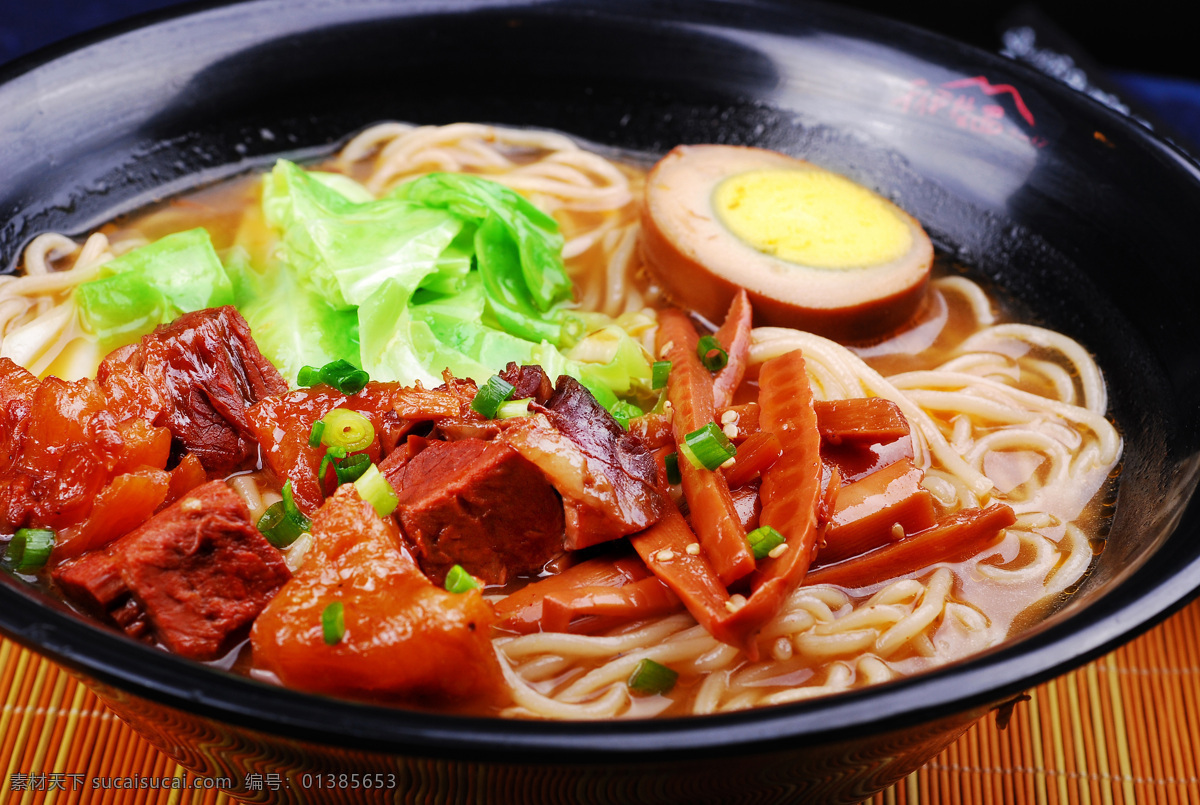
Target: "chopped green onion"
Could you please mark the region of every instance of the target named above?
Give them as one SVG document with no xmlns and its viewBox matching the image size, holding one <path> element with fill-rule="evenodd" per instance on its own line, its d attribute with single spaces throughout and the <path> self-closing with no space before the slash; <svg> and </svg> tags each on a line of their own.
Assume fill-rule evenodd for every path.
<svg viewBox="0 0 1200 805">
<path fill-rule="evenodd" d="M 278 501 L 267 508 L 256 524 L 257 528 L 272 545 L 280 549 L 288 548 L 306 529 L 287 514 L 285 505 L 283 501 Z"/>
<path fill-rule="evenodd" d="M 762 559 L 767 557 L 773 549 L 786 542 L 785 538 L 777 530 L 770 526 L 761 526 L 747 534 L 746 538 L 756 559 Z"/>
<path fill-rule="evenodd" d="M 445 579 L 445 589 L 449 592 L 457 594 L 465 593 L 472 589 L 476 589 L 481 585 L 460 565 L 456 564 L 450 569 Z"/>
<path fill-rule="evenodd" d="M 498 407 L 495 416 L 498 419 L 505 419 L 526 416 L 529 414 L 529 404 L 533 398 L 524 398 L 520 399 L 502 402 Z"/>
<path fill-rule="evenodd" d="M 339 485 L 356 481 L 373 465 L 368 455 L 360 453 L 348 456 L 342 460 L 332 462 L 338 481 Z"/>
<path fill-rule="evenodd" d="M 282 491 L 283 499 L 271 505 L 258 520 L 256 526 L 272 545 L 281 549 L 288 547 L 303 533 L 307 532 L 311 527 L 311 521 L 300 512 L 295 502 L 292 489 L 292 483 L 289 479 L 284 485 Z"/>
<path fill-rule="evenodd" d="M 647 658 L 640 661 L 630 676 L 627 683 L 630 690 L 634 692 L 647 695 L 668 693 L 674 686 L 678 677 L 678 673 L 666 666 Z"/>
<path fill-rule="evenodd" d="M 514 392 L 514 386 L 497 375 L 493 375 L 487 381 L 485 385 L 478 390 L 470 405 L 471 409 L 489 419 L 495 418 L 499 406 Z"/>
<path fill-rule="evenodd" d="M 292 483 L 290 480 L 284 483 L 281 493 L 286 513 L 291 517 L 304 525 L 306 529 L 311 526 L 311 522 L 300 512 L 295 502 Z"/>
<path fill-rule="evenodd" d="M 614 404 L 610 410 L 612 415 L 625 430 L 629 429 L 630 419 L 641 416 L 645 413 L 637 406 L 624 401 L 619 401 Z"/>
<path fill-rule="evenodd" d="M 317 447 L 321 444 L 323 432 L 326 426 L 324 420 L 319 420 L 313 423 L 308 440 L 308 445 L 313 448 Z"/>
<path fill-rule="evenodd" d="M 321 382 L 320 373 L 319 369 L 306 365 L 299 370 L 297 378 L 297 386 L 310 387 L 316 385 Z"/>
<path fill-rule="evenodd" d="M 652 376 L 651 389 L 656 390 L 661 389 L 667 385 L 668 379 L 672 366 L 672 361 L 655 361 L 652 366 Z"/>
<path fill-rule="evenodd" d="M 371 464 L 354 483 L 356 489 L 361 499 L 372 504 L 379 516 L 384 517 L 389 515 L 395 510 L 399 503 L 397 495 L 389 482 L 379 471 L 377 465 Z"/>
<path fill-rule="evenodd" d="M 311 386 L 321 383 L 328 385 L 345 394 L 354 394 L 363 389 L 369 380 L 368 373 L 356 367 L 352 364 L 342 359 L 338 359 L 318 369 L 310 366 L 303 366 L 298 373 L 297 382 L 299 386 Z"/>
<path fill-rule="evenodd" d="M 327 413 L 321 420 L 324 424 L 320 442 L 331 448 L 342 448 L 347 454 L 366 449 L 374 442 L 375 432 L 371 421 L 358 412 L 343 408 L 335 408 Z"/>
<path fill-rule="evenodd" d="M 323 638 L 327 645 L 335 645 L 341 641 L 345 634 L 344 607 L 342 601 L 334 601 L 325 607 L 321 616 Z"/>
<path fill-rule="evenodd" d="M 664 460 L 668 484 L 676 485 L 681 483 L 681 476 L 679 466 L 679 456 L 676 451 L 667 455 Z"/>
<path fill-rule="evenodd" d="M 45 565 L 55 544 L 55 535 L 52 530 L 44 529 L 21 528 L 15 532 L 8 546 L 6 557 L 13 570 L 20 573 L 35 573 Z"/>
<path fill-rule="evenodd" d="M 711 372 L 718 371 L 728 364 L 728 353 L 714 336 L 707 335 L 698 339 L 697 354 L 703 365 Z"/>
<path fill-rule="evenodd" d="M 736 455 L 736 447 L 715 423 L 710 422 L 702 427 L 684 436 L 684 443 L 679 445 L 679 451 L 694 466 L 710 470 L 714 470 Z"/>
</svg>

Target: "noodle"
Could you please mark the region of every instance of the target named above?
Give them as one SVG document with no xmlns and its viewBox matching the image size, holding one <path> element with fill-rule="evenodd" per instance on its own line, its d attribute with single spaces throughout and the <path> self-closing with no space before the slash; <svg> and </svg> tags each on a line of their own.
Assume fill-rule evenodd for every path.
<svg viewBox="0 0 1200 805">
<path fill-rule="evenodd" d="M 642 659 L 654 659 L 695 680 L 675 712 L 710 713 L 807 699 L 907 675 L 997 643 L 1018 626 L 1023 613 L 1041 612 L 1085 576 L 1093 560 L 1085 507 L 1103 487 L 1120 456 L 1121 438 L 1106 417 L 1107 396 L 1101 372 L 1083 346 L 1060 334 L 1026 324 L 1000 323 L 985 291 L 963 276 L 935 279 L 928 319 L 897 339 L 897 350 L 938 344 L 949 356 L 936 365 L 888 374 L 873 366 L 881 347 L 856 351 L 810 333 L 773 327 L 752 330 L 751 365 L 799 348 L 803 352 L 817 400 L 879 395 L 896 403 L 912 425 L 914 464 L 926 472 L 924 484 L 942 507 L 957 508 L 1006 501 L 1019 517 L 1000 544 L 963 563 L 941 565 L 861 591 L 822 585 L 798 588 L 760 635 L 767 659 L 751 664 L 738 650 L 719 643 L 684 613 L 599 636 L 549 633 L 498 637 L 493 642 L 513 701 L 505 715 L 542 718 L 591 719 L 642 715 L 671 703 L 637 703 L 623 683 Z M 436 127 L 386 123 L 364 130 L 343 147 L 333 166 L 358 179 L 377 197 L 411 177 L 435 170 L 477 173 L 516 189 L 557 219 L 565 237 L 564 255 L 581 310 L 620 315 L 636 337 L 653 343 L 653 312 L 660 293 L 647 281 L 638 258 L 638 204 L 644 179 L 640 170 L 611 162 L 557 133 L 469 124 Z M 63 236 L 48 233 L 32 241 L 24 255 L 25 277 L 0 279 L 0 352 L 40 374 L 59 364 L 68 345 L 81 335 L 70 291 L 115 254 L 104 234 L 92 235 L 81 248 Z M 276 496 L 260 491 L 254 476 L 242 476 L 232 483 L 257 513 Z M 302 539 L 287 558 L 298 567 L 310 542 Z"/>
</svg>

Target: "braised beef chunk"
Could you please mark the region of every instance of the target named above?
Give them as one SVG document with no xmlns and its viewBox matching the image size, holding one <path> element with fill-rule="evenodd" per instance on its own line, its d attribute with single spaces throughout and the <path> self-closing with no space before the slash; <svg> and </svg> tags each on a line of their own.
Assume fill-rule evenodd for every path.
<svg viewBox="0 0 1200 805">
<path fill-rule="evenodd" d="M 540 404 L 545 404 L 554 392 L 554 387 L 542 367 L 538 365 L 525 365 L 519 366 L 514 362 L 509 362 L 504 371 L 498 376 L 515 387 L 508 399 L 517 400 L 531 398 Z"/>
<path fill-rule="evenodd" d="M 281 556 L 253 526 L 244 501 L 221 480 L 198 487 L 130 533 L 102 549 L 58 566 L 52 576 L 69 598 L 109 618 L 133 637 L 151 635 L 173 652 L 196 660 L 211 660 L 222 656 L 244 637 L 260 611 L 291 576 Z"/>
<path fill-rule="evenodd" d="M 547 417 L 552 425 L 579 446 L 586 455 L 605 465 L 605 474 L 628 521 L 644 528 L 658 521 L 665 510 L 657 485 L 657 466 L 651 453 L 637 437 L 627 432 L 587 389 L 573 378 L 563 375 L 558 378 L 554 393 L 546 405 Z"/>
<path fill-rule="evenodd" d="M 135 349 L 116 352 L 106 360 L 123 360 L 144 374 L 163 395 L 167 411 L 163 423 L 170 429 L 178 445 L 197 456 L 211 477 L 227 474 L 242 467 L 256 455 L 257 445 L 246 415 L 247 407 L 268 396 L 287 393 L 288 385 L 276 369 L 262 356 L 251 336 L 248 324 L 232 306 L 190 312 L 144 337 Z"/>
<path fill-rule="evenodd" d="M 515 574 L 537 572 L 561 550 L 564 526 L 562 502 L 539 470 L 502 442 L 465 439 L 453 442 L 431 441 L 391 477 L 400 502 L 396 514 L 423 570 L 439 584 L 455 563 L 489 583 L 502 583 Z"/>
<path fill-rule="evenodd" d="M 657 486 L 657 466 L 652 456 L 637 436 L 626 432 L 584 387 L 570 377 L 562 376 L 545 408 L 534 416 L 512 419 L 499 438 L 537 466 L 563 499 L 566 532 L 564 546 L 571 551 L 641 531 L 657 522 L 665 513 L 665 502 Z"/>
</svg>

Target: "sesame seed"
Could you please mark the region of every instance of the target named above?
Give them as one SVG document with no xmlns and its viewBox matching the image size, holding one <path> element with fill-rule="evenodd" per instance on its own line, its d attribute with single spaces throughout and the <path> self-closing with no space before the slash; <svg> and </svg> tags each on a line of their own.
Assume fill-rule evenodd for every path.
<svg viewBox="0 0 1200 805">
<path fill-rule="evenodd" d="M 193 498 L 187 498 L 181 502 L 180 507 L 183 512 L 195 512 L 199 511 L 203 508 L 203 504 L 199 499 Z"/>
<path fill-rule="evenodd" d="M 740 594 L 734 594 L 726 601 L 724 605 L 728 612 L 735 613 L 745 606 L 747 602 L 746 598 Z"/>
<path fill-rule="evenodd" d="M 893 540 L 899 540 L 905 538 L 905 528 L 899 523 L 894 523 L 891 529 L 891 535 Z"/>
<path fill-rule="evenodd" d="M 660 359 L 665 359 L 670 352 L 674 346 L 673 341 L 669 341 L 664 343 L 660 351 L 659 355 Z"/>
<path fill-rule="evenodd" d="M 778 661 L 783 661 L 791 658 L 793 654 L 793 645 L 787 637 L 778 637 L 772 647 L 772 657 Z"/>
<path fill-rule="evenodd" d="M 724 434 L 730 439 L 735 439 L 738 435 L 738 428 L 736 424 L 732 423 L 724 424 L 723 430 Z"/>
<path fill-rule="evenodd" d="M 721 414 L 721 423 L 725 425 L 738 422 L 739 417 L 738 412 L 727 409 Z"/>
<path fill-rule="evenodd" d="M 701 552 L 701 546 L 697 543 L 690 543 L 686 549 L 687 554 L 693 556 L 698 556 Z"/>
<path fill-rule="evenodd" d="M 731 457 L 720 465 L 722 469 L 729 469 L 735 466 L 736 461 L 736 457 Z"/>
<path fill-rule="evenodd" d="M 783 555 L 788 549 L 788 543 L 782 543 L 772 548 L 768 553 L 769 558 L 777 558 Z"/>
<path fill-rule="evenodd" d="M 664 562 L 672 560 L 675 556 L 674 552 L 669 549 L 662 549 L 657 554 L 657 561 Z"/>
</svg>

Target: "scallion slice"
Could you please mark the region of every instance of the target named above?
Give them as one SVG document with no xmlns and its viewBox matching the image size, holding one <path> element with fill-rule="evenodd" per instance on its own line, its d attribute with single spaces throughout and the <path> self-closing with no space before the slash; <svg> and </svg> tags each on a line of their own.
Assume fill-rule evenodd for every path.
<svg viewBox="0 0 1200 805">
<path fill-rule="evenodd" d="M 501 403 L 498 407 L 495 416 L 496 419 L 506 419 L 527 416 L 529 413 L 529 404 L 533 398 L 522 398 L 522 399 L 506 401 Z"/>
<path fill-rule="evenodd" d="M 302 367 L 298 373 L 297 382 L 299 386 L 312 386 L 322 382 L 345 394 L 354 394 L 363 389 L 369 380 L 369 374 L 345 360 L 339 359 L 318 368 L 307 366 Z"/>
<path fill-rule="evenodd" d="M 372 466 L 369 456 L 363 453 L 358 453 L 348 456 L 340 461 L 334 461 L 333 464 L 339 485 L 356 481 Z"/>
<path fill-rule="evenodd" d="M 711 372 L 718 371 L 728 364 L 728 353 L 714 336 L 707 335 L 698 339 L 697 355 L 704 366 Z"/>
<path fill-rule="evenodd" d="M 681 476 L 679 466 L 679 456 L 677 452 L 673 452 L 664 457 L 664 462 L 668 484 L 676 485 L 681 483 Z"/>
<path fill-rule="evenodd" d="M 686 435 L 683 443 L 679 445 L 679 452 L 694 466 L 710 470 L 715 470 L 728 460 L 736 455 L 736 447 L 715 423 L 710 422 L 700 428 Z"/>
<path fill-rule="evenodd" d="M 487 381 L 477 392 L 470 405 L 471 409 L 488 419 L 495 418 L 500 405 L 514 392 L 514 386 L 496 375 L 492 375 Z"/>
<path fill-rule="evenodd" d="M 297 386 L 310 387 L 316 385 L 321 382 L 320 369 L 318 368 L 305 365 L 299 371 L 297 377 Z"/>
<path fill-rule="evenodd" d="M 786 541 L 780 532 L 770 526 L 761 526 L 747 534 L 746 538 L 753 554 L 756 559 L 762 559 L 767 557 L 771 551 Z"/>
<path fill-rule="evenodd" d="M 267 508 L 256 524 L 257 528 L 272 545 L 280 549 L 288 548 L 305 530 L 302 526 L 288 515 L 283 501 L 278 501 Z"/>
<path fill-rule="evenodd" d="M 652 376 L 651 389 L 656 390 L 664 388 L 667 384 L 672 365 L 672 361 L 655 361 L 652 366 Z"/>
<path fill-rule="evenodd" d="M 307 532 L 311 527 L 311 521 L 300 512 L 295 502 L 292 489 L 292 483 L 289 479 L 284 485 L 282 491 L 283 499 L 271 505 L 258 520 L 256 526 L 272 545 L 281 549 L 288 547 L 303 533 Z"/>
<path fill-rule="evenodd" d="M 18 528 L 9 543 L 6 555 L 7 560 L 13 570 L 19 573 L 35 573 L 46 565 L 55 543 L 55 533 L 48 529 Z"/>
<path fill-rule="evenodd" d="M 334 601 L 325 607 L 321 616 L 323 638 L 327 645 L 335 645 L 341 641 L 345 635 L 344 606 L 341 601 Z"/>
<path fill-rule="evenodd" d="M 319 420 L 313 423 L 308 440 L 308 445 L 313 448 L 317 447 L 321 444 L 323 432 L 326 426 L 324 420 Z"/>
<path fill-rule="evenodd" d="M 353 453 L 367 448 L 373 443 L 375 436 L 373 425 L 365 416 L 353 410 L 342 408 L 335 408 L 327 413 L 320 422 L 324 423 L 320 442 L 331 448 L 341 448 L 347 453 Z"/>
<path fill-rule="evenodd" d="M 664 694 L 673 689 L 678 677 L 678 673 L 668 667 L 646 658 L 640 661 L 630 676 L 627 683 L 629 688 L 632 692 L 647 695 Z"/>
<path fill-rule="evenodd" d="M 444 587 L 447 591 L 456 594 L 460 594 L 465 593 L 472 589 L 477 589 L 481 585 L 460 565 L 455 564 L 446 575 Z"/>
<path fill-rule="evenodd" d="M 624 401 L 619 401 L 610 408 L 610 413 L 625 430 L 629 429 L 630 419 L 641 416 L 645 413 L 638 406 Z"/>
<path fill-rule="evenodd" d="M 389 515 L 395 510 L 399 503 L 397 495 L 389 482 L 379 471 L 377 465 L 371 464 L 354 483 L 356 489 L 361 499 L 373 505 L 379 517 L 385 517 Z"/>
</svg>

